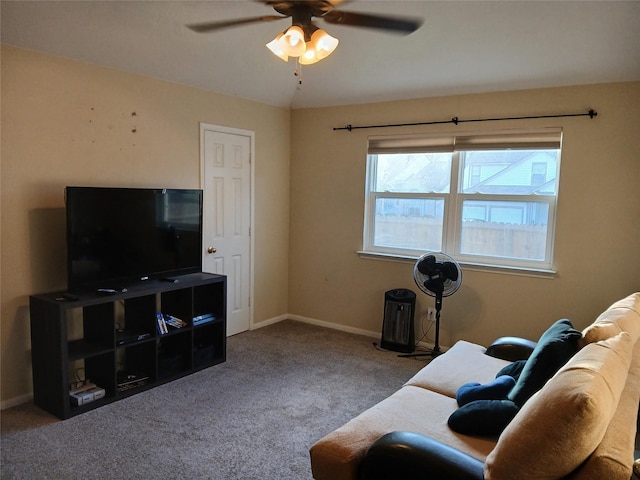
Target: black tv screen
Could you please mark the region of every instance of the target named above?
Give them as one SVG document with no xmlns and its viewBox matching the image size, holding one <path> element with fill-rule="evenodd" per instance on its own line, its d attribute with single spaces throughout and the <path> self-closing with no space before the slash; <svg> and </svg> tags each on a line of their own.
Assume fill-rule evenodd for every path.
<svg viewBox="0 0 640 480">
<path fill-rule="evenodd" d="M 202 191 L 194 189 L 155 189 L 133 188 L 81 187 L 66 187 L 67 251 L 68 281 L 69 290 L 84 290 L 100 288 L 120 289 L 132 284 L 156 278 L 173 277 L 184 274 L 200 272 L 202 267 Z"/>
</svg>

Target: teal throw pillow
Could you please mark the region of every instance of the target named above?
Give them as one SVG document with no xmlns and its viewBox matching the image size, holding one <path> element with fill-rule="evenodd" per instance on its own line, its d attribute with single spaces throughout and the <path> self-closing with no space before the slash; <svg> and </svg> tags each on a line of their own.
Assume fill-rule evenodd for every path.
<svg viewBox="0 0 640 480">
<path fill-rule="evenodd" d="M 507 397 L 520 407 L 535 393 L 542 388 L 547 381 L 579 350 L 578 341 L 582 336 L 581 332 L 574 329 L 570 321 L 566 319 L 562 319 L 555 322 L 540 338 L 531 355 L 527 360 L 515 385 Z"/>
</svg>

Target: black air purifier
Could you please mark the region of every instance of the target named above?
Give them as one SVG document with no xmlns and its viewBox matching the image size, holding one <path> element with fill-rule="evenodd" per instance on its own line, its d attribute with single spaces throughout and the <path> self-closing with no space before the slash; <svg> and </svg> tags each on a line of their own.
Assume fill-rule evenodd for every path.
<svg viewBox="0 0 640 480">
<path fill-rule="evenodd" d="M 396 289 L 385 292 L 384 316 L 382 330 L 381 347 L 385 349 L 406 353 L 412 353 L 415 347 L 414 318 L 416 295 L 413 291 L 406 289 Z"/>
</svg>

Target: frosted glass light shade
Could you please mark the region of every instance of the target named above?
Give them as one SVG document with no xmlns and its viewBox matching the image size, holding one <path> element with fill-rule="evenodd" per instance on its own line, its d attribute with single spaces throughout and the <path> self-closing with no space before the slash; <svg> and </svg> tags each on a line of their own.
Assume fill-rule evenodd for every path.
<svg viewBox="0 0 640 480">
<path fill-rule="evenodd" d="M 331 36 L 321 29 L 317 29 L 312 35 L 310 41 L 306 43 L 306 51 L 300 58 L 300 64 L 307 65 L 313 64 L 329 56 L 335 49 L 339 43 L 338 39 Z"/>
<path fill-rule="evenodd" d="M 281 48 L 286 55 L 294 57 L 298 57 L 305 53 L 306 49 L 303 29 L 296 25 L 295 25 L 288 29 L 280 39 L 279 42 Z"/>
<path fill-rule="evenodd" d="M 320 59 L 317 54 L 317 52 L 313 46 L 312 42 L 307 42 L 307 47 L 305 52 L 299 59 L 300 64 L 304 65 L 308 65 L 313 64 L 319 61 Z"/>
<path fill-rule="evenodd" d="M 320 60 L 328 56 L 335 50 L 338 45 L 339 41 L 337 38 L 333 37 L 321 29 L 316 30 L 311 37 L 311 42 L 315 43 L 315 49 Z"/>
<path fill-rule="evenodd" d="M 287 63 L 289 57 L 284 51 L 280 45 L 280 41 L 284 34 L 280 33 L 275 39 L 265 45 L 273 53 Z"/>
</svg>

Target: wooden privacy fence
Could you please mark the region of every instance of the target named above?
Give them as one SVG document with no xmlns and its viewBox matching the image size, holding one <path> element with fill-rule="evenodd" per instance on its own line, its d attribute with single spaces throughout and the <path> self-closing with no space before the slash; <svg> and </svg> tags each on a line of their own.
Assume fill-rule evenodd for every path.
<svg viewBox="0 0 640 480">
<path fill-rule="evenodd" d="M 460 249 L 460 253 L 534 260 L 545 260 L 547 225 L 529 225 L 471 221 L 462 223 Z M 388 215 L 378 215 L 376 218 L 375 245 L 420 250 L 440 251 L 442 247 L 442 220 L 426 217 L 415 217 Z"/>
</svg>

